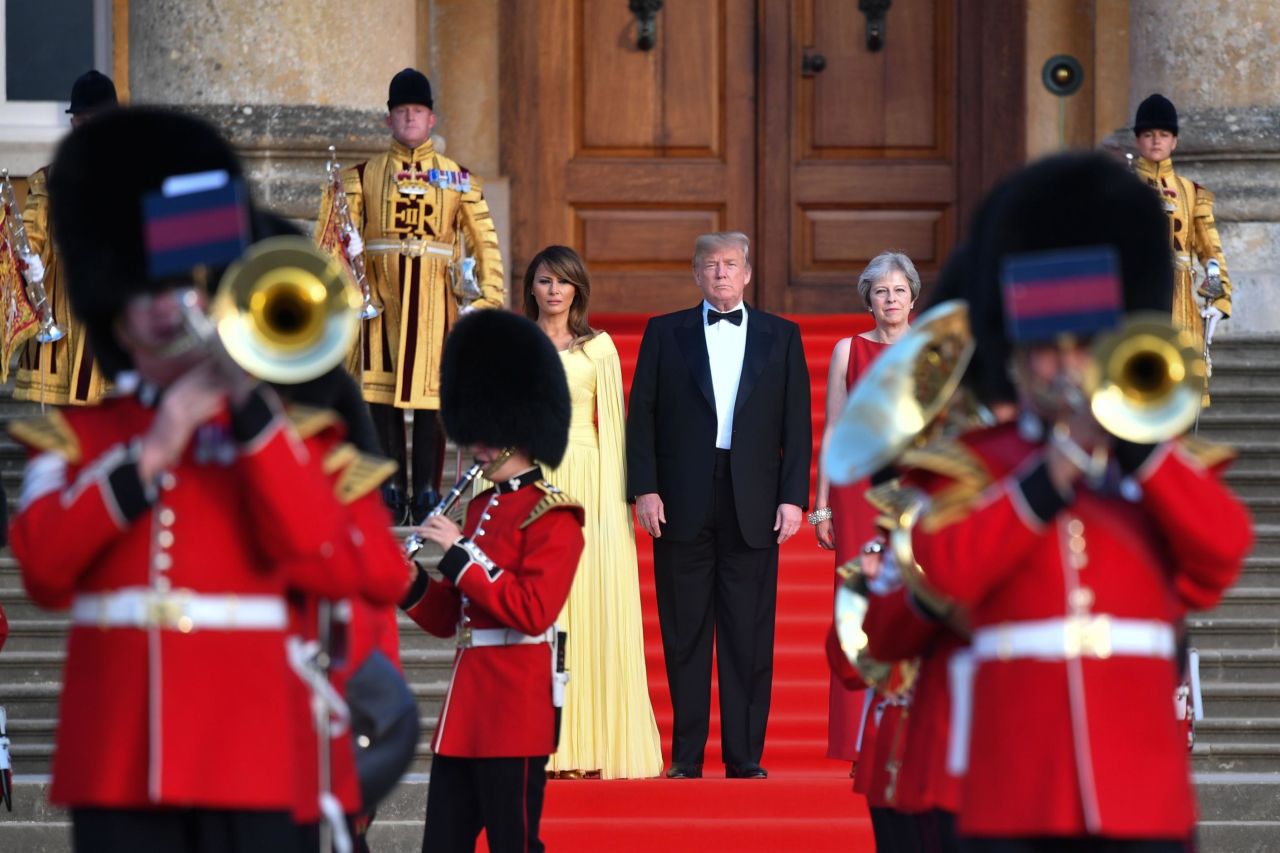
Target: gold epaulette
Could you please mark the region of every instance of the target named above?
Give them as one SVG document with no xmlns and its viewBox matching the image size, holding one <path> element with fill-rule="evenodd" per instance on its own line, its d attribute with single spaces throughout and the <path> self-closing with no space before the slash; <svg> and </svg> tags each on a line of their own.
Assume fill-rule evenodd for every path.
<svg viewBox="0 0 1280 853">
<path fill-rule="evenodd" d="M 42 167 L 27 177 L 28 187 L 28 195 L 47 195 L 47 167 Z"/>
<path fill-rule="evenodd" d="M 974 501 L 992 481 L 989 471 L 976 454 L 963 444 L 953 440 L 943 440 L 926 446 L 907 450 L 901 458 L 901 465 L 905 468 L 924 471 L 946 479 L 951 482 L 931 492 L 929 509 L 920 522 L 923 531 L 931 532 L 954 522 L 967 515 Z"/>
<path fill-rule="evenodd" d="M 364 453 L 349 443 L 342 443 L 328 453 L 323 466 L 327 475 L 339 472 L 334 493 L 342 504 L 349 504 L 378 488 L 396 471 L 397 463 L 392 460 Z"/>
<path fill-rule="evenodd" d="M 297 404 L 288 404 L 285 408 L 286 415 L 296 434 L 303 439 L 311 438 L 328 428 L 342 423 L 340 416 L 332 410 Z"/>
<path fill-rule="evenodd" d="M 1211 469 L 1234 459 L 1237 455 L 1235 449 L 1228 445 L 1214 442 L 1194 436 L 1185 436 L 1178 440 L 1181 449 L 1206 469 Z"/>
<path fill-rule="evenodd" d="M 18 441 L 36 450 L 56 453 L 74 465 L 81 460 L 81 450 L 78 438 L 62 413 L 55 409 L 44 416 L 13 421 L 8 428 L 10 435 Z"/>
<path fill-rule="evenodd" d="M 566 493 L 547 481 L 543 480 L 535 484 L 537 488 L 544 492 L 544 496 L 534 508 L 524 522 L 520 525 L 520 529 L 524 529 L 550 510 L 559 507 L 568 507 L 582 509 L 581 505 Z"/>
</svg>

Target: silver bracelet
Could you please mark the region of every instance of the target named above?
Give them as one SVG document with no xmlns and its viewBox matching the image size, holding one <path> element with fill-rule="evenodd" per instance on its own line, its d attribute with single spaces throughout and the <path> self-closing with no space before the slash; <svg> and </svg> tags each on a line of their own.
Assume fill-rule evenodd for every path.
<svg viewBox="0 0 1280 853">
<path fill-rule="evenodd" d="M 830 507 L 823 507 L 814 510 L 808 514 L 807 519 L 810 524 L 815 526 L 823 521 L 830 520 L 834 514 Z"/>
</svg>

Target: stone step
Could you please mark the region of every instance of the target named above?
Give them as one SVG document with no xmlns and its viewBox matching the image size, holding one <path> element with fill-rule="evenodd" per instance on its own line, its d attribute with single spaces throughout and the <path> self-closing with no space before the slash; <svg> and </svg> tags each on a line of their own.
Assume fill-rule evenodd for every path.
<svg viewBox="0 0 1280 853">
<path fill-rule="evenodd" d="M 1188 620 L 1193 642 L 1198 649 L 1271 649 L 1280 648 L 1280 615 L 1268 617 L 1223 618 L 1210 614 L 1194 616 Z"/>
<path fill-rule="evenodd" d="M 1280 683 L 1273 682 L 1255 683 L 1243 683 L 1203 680 L 1202 689 L 1206 716 L 1216 718 L 1265 717 L 1274 714 L 1276 709 L 1280 707 Z"/>
<path fill-rule="evenodd" d="M 1209 742 L 1197 740 L 1192 755 L 1192 766 L 1196 771 L 1253 773 L 1273 771 L 1280 766 L 1280 742 L 1241 742 L 1237 741 Z"/>
<path fill-rule="evenodd" d="M 1280 683 L 1280 649 L 1209 649 L 1197 647 L 1200 660 L 1200 669 L 1202 682 L 1211 680 L 1224 682 L 1260 684 L 1269 683 Z"/>
<path fill-rule="evenodd" d="M 1197 773 L 1193 775 L 1200 807 L 1202 820 L 1216 821 L 1231 820 L 1251 822 L 1275 820 L 1277 816 L 1277 803 L 1280 803 L 1280 770 L 1261 773 Z M 1231 848 L 1217 847 L 1211 849 L 1222 850 Z"/>
<path fill-rule="evenodd" d="M 1280 615 L 1280 588 L 1243 586 L 1238 584 L 1228 591 L 1221 603 L 1206 616 L 1213 618 L 1265 618 Z"/>
<path fill-rule="evenodd" d="M 1277 588 L 1280 584 L 1280 556 L 1262 556 L 1254 554 L 1247 558 L 1242 572 L 1237 582 L 1241 586 Z"/>
<path fill-rule="evenodd" d="M 1280 836 L 1280 821 L 1273 820 L 1267 821 L 1206 821 L 1202 820 L 1199 825 L 1197 834 L 1198 848 L 1203 853 L 1274 853 L 1277 849 L 1277 840 Z"/>
<path fill-rule="evenodd" d="M 1211 746 L 1216 743 L 1247 744 L 1280 744 L 1280 717 L 1207 717 L 1196 724 L 1196 740 L 1206 742 Z"/>
<path fill-rule="evenodd" d="M 1216 405 L 1202 413 L 1200 423 L 1200 435 L 1205 438 L 1234 446 L 1247 441 L 1265 442 L 1272 437 L 1280 435 L 1280 413 L 1252 408 L 1241 410 L 1228 410 Z"/>
</svg>

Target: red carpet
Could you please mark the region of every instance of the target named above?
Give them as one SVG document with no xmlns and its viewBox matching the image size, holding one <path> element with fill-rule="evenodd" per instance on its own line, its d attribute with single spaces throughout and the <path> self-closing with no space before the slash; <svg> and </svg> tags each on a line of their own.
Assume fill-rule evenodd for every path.
<svg viewBox="0 0 1280 853">
<path fill-rule="evenodd" d="M 549 849 L 573 851 L 647 851 L 707 853 L 720 850 L 802 851 L 809 852 L 874 850 L 865 801 L 851 792 L 847 763 L 826 759 L 827 687 L 829 678 L 822 645 L 831 619 L 833 557 L 817 548 L 811 528 L 806 524 L 782 549 L 780 558 L 773 697 L 763 764 L 771 773 L 768 781 L 724 780 L 722 775 L 715 690 L 705 769 L 711 778 L 698 781 L 554 781 L 548 785 L 542 835 Z M 871 327 L 869 315 L 793 316 L 801 327 L 812 383 L 815 483 L 818 445 L 822 429 L 826 371 L 836 339 Z M 637 531 L 650 693 L 663 738 L 664 756 L 669 761 L 671 711 L 664 673 L 652 574 L 652 554 L 648 535 Z M 625 382 L 629 385 L 646 317 L 633 315 L 592 315 L 592 324 L 611 333 L 620 352 Z"/>
</svg>

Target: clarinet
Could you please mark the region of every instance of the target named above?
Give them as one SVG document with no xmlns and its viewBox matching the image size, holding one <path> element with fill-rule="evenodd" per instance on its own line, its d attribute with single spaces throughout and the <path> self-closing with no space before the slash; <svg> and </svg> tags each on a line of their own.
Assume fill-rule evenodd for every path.
<svg viewBox="0 0 1280 853">
<path fill-rule="evenodd" d="M 475 462 L 465 471 L 452 488 L 428 514 L 427 518 L 435 517 L 447 513 L 460 498 L 476 477 L 483 473 L 484 467 L 479 462 Z M 406 557 L 410 558 L 424 546 L 425 542 L 415 531 L 405 539 L 404 545 Z"/>
</svg>

